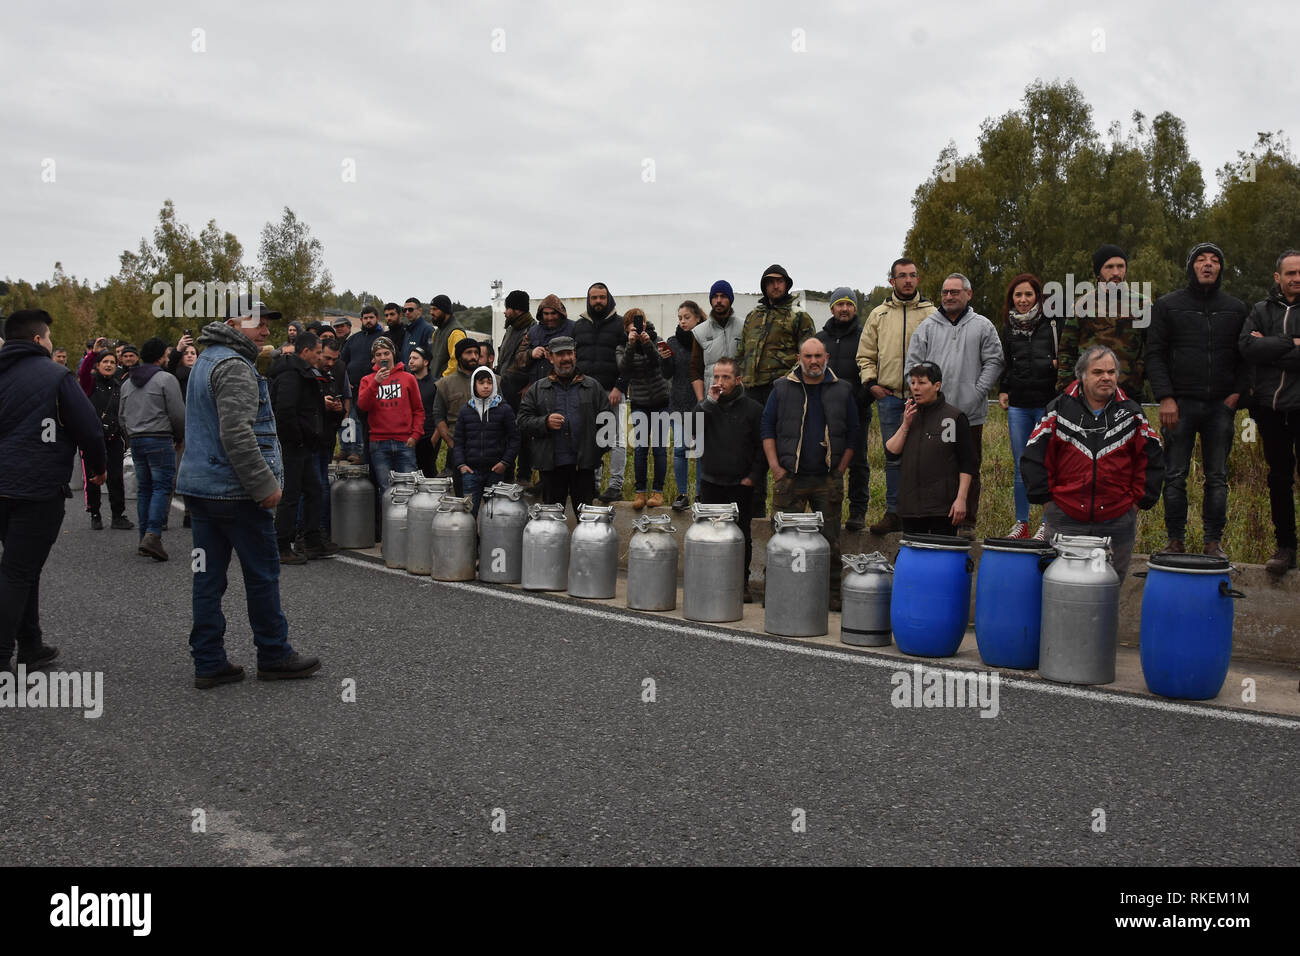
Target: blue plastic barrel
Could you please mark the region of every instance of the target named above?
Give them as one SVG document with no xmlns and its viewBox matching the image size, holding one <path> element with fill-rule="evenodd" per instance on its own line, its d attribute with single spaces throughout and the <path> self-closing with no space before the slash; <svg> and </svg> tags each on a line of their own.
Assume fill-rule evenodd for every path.
<svg viewBox="0 0 1300 956">
<path fill-rule="evenodd" d="M 975 630 L 980 657 L 989 666 L 1023 669 L 1038 668 L 1042 601 L 1042 574 L 1057 552 L 1047 543 L 1038 539 L 987 539 L 983 545 L 976 585 Z"/>
<path fill-rule="evenodd" d="M 1157 554 L 1150 557 L 1142 601 L 1140 651 L 1143 676 L 1149 690 L 1166 698 L 1204 700 L 1216 697 L 1224 684 L 1230 663 L 1234 615 L 1233 599 L 1245 595 L 1231 588 L 1228 573 L 1231 565 L 1223 559 L 1193 554 Z"/>
<path fill-rule="evenodd" d="M 962 641 L 969 616 L 972 572 L 975 566 L 969 554 L 971 542 L 961 537 L 917 534 L 904 537 L 896 562 L 890 609 L 891 625 L 898 648 L 908 655 L 928 657 L 949 657 L 956 653 Z"/>
</svg>

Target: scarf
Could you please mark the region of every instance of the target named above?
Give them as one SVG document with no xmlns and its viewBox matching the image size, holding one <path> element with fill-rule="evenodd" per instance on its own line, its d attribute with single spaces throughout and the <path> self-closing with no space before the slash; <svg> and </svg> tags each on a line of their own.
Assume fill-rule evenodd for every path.
<svg viewBox="0 0 1300 956">
<path fill-rule="evenodd" d="M 1008 322 L 1013 335 L 1031 336 L 1036 326 L 1040 315 L 1040 306 L 1036 304 L 1026 313 L 1020 313 L 1013 310 L 1009 313 Z"/>
</svg>

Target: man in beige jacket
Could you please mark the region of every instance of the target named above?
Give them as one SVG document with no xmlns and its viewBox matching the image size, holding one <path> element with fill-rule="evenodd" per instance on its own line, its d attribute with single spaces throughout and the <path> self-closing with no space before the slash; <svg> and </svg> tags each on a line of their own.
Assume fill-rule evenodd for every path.
<svg viewBox="0 0 1300 956">
<path fill-rule="evenodd" d="M 919 276 L 916 264 L 908 258 L 899 258 L 891 265 L 889 283 L 894 291 L 866 317 L 857 353 L 857 362 L 862 382 L 876 403 L 883 442 L 887 442 L 901 425 L 906 397 L 905 359 L 911 337 L 920 323 L 937 308 L 918 291 Z M 871 533 L 881 535 L 902 530 L 897 511 L 899 458 L 886 451 L 886 510 L 881 520 L 870 527 Z"/>
</svg>

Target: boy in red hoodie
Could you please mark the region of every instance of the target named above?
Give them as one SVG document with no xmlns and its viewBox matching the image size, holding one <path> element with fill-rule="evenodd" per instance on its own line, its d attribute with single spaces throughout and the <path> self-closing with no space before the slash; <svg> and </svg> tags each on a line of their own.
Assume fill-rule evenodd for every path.
<svg viewBox="0 0 1300 956">
<path fill-rule="evenodd" d="M 418 469 L 414 447 L 423 432 L 425 416 L 417 381 L 400 362 L 395 362 L 396 352 L 392 340 L 385 336 L 378 336 L 372 345 L 373 373 L 364 377 L 358 388 L 358 405 L 367 416 L 370 460 L 375 473 L 378 495 L 382 496 L 390 483 L 389 476 L 392 471 L 413 472 Z"/>
</svg>

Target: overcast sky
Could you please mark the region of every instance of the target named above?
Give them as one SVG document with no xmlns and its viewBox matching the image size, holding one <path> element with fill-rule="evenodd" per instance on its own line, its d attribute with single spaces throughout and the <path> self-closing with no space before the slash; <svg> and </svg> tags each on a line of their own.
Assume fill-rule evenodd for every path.
<svg viewBox="0 0 1300 956">
<path fill-rule="evenodd" d="M 97 284 L 117 272 L 119 254 L 151 233 L 166 197 L 196 232 L 210 219 L 237 235 L 254 264 L 261 227 L 289 205 L 320 239 L 337 289 L 366 289 L 392 299 L 445 293 L 469 305 L 487 304 L 494 278 L 534 294 L 579 295 L 596 279 L 622 294 L 701 290 L 719 277 L 752 292 L 765 265 L 782 262 L 801 288 L 874 287 L 900 251 L 911 217 L 910 198 L 950 138 L 964 155 L 974 149 L 981 120 L 1016 108 L 1028 82 L 1071 77 L 1094 108 L 1095 126 L 1167 109 L 1183 119 L 1213 198 L 1215 169 L 1295 117 L 1296 57 L 1280 31 L 1295 17 L 1286 4 L 1163 3 L 1061 2 L 708 2 L 240 3 L 31 3 L 6 0 L 0 44 L 0 275 L 34 281 L 51 275 L 54 263 Z M 355 182 L 344 182 L 345 160 L 355 162 Z M 41 179 L 53 159 L 54 183 Z"/>
</svg>

